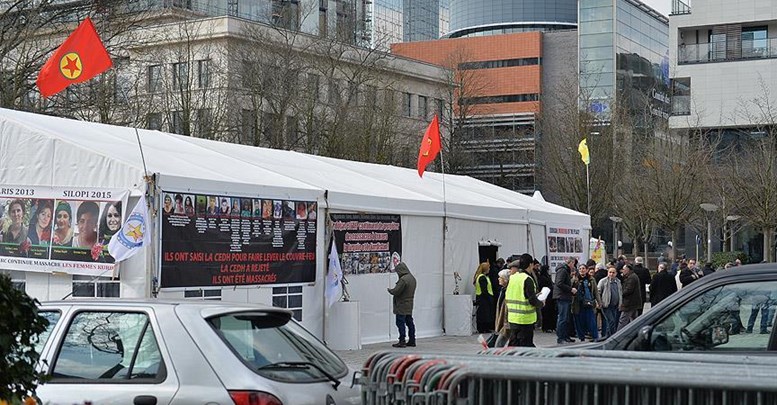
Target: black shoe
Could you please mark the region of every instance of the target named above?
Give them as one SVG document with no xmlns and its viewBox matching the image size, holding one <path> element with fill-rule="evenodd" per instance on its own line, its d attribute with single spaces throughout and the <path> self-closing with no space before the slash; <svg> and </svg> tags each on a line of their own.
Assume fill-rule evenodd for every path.
<svg viewBox="0 0 777 405">
<path fill-rule="evenodd" d="M 557 345 L 560 345 L 568 343 L 566 341 L 561 339 L 557 339 Z"/>
<path fill-rule="evenodd" d="M 766 330 L 762 330 L 761 329 L 760 334 L 768 334 L 770 333 Z"/>
<path fill-rule="evenodd" d="M 566 338 L 565 341 L 569 343 L 574 343 L 575 341 L 575 339 L 570 338 Z"/>
<path fill-rule="evenodd" d="M 404 342 L 400 341 L 400 342 L 393 344 L 392 347 L 399 348 L 403 348 L 407 346 L 408 345 Z"/>
<path fill-rule="evenodd" d="M 407 347 L 416 347 L 416 343 L 413 339 L 412 341 L 408 341 L 406 344 Z"/>
</svg>

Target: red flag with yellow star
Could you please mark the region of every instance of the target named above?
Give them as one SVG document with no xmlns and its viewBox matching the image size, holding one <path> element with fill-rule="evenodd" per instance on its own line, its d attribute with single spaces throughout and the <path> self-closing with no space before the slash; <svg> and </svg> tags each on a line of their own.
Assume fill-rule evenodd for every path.
<svg viewBox="0 0 777 405">
<path fill-rule="evenodd" d="M 439 124 L 437 115 L 436 114 L 428 127 L 423 138 L 419 151 L 417 168 L 419 176 L 423 177 L 426 167 L 434 160 L 441 149 L 441 144 Z"/>
<path fill-rule="evenodd" d="M 43 65 L 36 81 L 41 94 L 45 97 L 49 97 L 63 90 L 71 84 L 85 82 L 108 69 L 112 66 L 112 62 L 90 18 L 88 16 L 54 53 L 50 59 Z"/>
</svg>

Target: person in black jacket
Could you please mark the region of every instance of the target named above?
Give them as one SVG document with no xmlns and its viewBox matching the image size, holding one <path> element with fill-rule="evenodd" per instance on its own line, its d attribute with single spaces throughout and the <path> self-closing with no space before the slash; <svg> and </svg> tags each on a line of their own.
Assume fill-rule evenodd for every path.
<svg viewBox="0 0 777 405">
<path fill-rule="evenodd" d="M 568 257 L 564 264 L 558 267 L 556 271 L 553 293 L 553 297 L 556 301 L 557 313 L 557 318 L 556 331 L 558 344 L 562 344 L 568 342 L 575 342 L 569 336 L 568 332 L 569 322 L 571 315 L 571 304 L 573 296 L 577 293 L 576 289 L 572 287 L 572 282 L 571 275 L 574 268 L 576 267 L 577 259 L 573 257 Z"/>
<path fill-rule="evenodd" d="M 659 264 L 657 273 L 654 275 L 650 284 L 650 299 L 651 307 L 655 306 L 665 298 L 677 291 L 677 285 L 674 277 L 669 274 L 664 263 Z"/>
<path fill-rule="evenodd" d="M 642 301 L 643 303 L 647 302 L 647 290 L 645 286 L 650 285 L 651 281 L 650 273 L 648 269 L 644 267 L 643 262 L 643 257 L 637 256 L 634 261 L 635 261 L 635 265 L 633 267 L 633 271 L 637 276 L 640 282 L 640 290 Z M 638 315 L 642 315 L 642 308 L 638 308 Z"/>
<path fill-rule="evenodd" d="M 552 297 L 548 297 L 545 304 L 541 310 L 542 314 L 541 328 L 543 332 L 549 333 L 555 330 L 557 321 L 557 312 L 555 301 Z M 554 288 L 553 281 L 549 273 L 549 266 L 545 265 L 541 265 L 538 277 L 538 285 L 540 290 L 545 287 L 552 291 Z"/>
</svg>

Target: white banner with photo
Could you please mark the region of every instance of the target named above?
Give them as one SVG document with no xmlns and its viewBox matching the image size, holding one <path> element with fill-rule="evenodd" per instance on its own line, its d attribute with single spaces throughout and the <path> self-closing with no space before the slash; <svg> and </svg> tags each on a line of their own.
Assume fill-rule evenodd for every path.
<svg viewBox="0 0 777 405">
<path fill-rule="evenodd" d="M 588 239 L 581 228 L 570 227 L 567 225 L 547 224 L 546 229 L 547 243 L 549 255 L 548 263 L 552 272 L 564 263 L 566 258 L 571 257 L 576 257 L 579 263 L 585 263 L 588 259 Z"/>
<path fill-rule="evenodd" d="M 108 252 L 108 243 L 123 224 L 123 210 L 130 192 L 125 189 L 101 189 L 97 188 L 0 185 L 0 269 L 51 273 L 56 272 L 94 276 L 106 274 L 114 269 L 114 260 Z"/>
</svg>

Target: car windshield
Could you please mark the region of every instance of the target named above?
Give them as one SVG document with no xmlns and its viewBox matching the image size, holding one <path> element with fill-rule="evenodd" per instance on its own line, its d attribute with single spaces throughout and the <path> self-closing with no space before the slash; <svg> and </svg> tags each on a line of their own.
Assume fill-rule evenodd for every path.
<svg viewBox="0 0 777 405">
<path fill-rule="evenodd" d="M 308 382 L 328 380 L 329 376 L 341 377 L 347 373 L 347 368 L 343 362 L 321 342 L 297 323 L 290 320 L 287 314 L 268 312 L 253 312 L 226 315 L 209 318 L 208 321 L 237 356 L 250 368 L 264 377 L 286 382 Z M 313 363 L 309 368 L 304 363 Z"/>
</svg>

